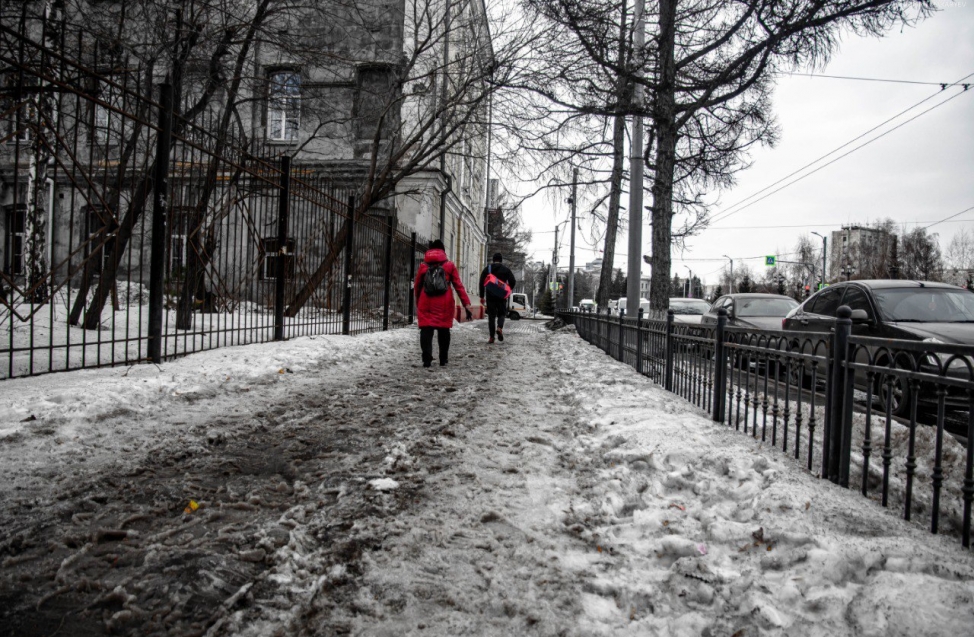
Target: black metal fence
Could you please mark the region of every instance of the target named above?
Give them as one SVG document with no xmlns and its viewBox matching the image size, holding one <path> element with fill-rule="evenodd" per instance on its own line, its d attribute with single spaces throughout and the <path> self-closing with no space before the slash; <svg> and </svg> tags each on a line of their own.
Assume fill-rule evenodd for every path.
<svg viewBox="0 0 974 637">
<path fill-rule="evenodd" d="M 398 223 L 394 208 L 365 209 L 357 194 L 362 179 L 349 171 L 293 159 L 294 145 L 272 144 L 249 130 L 236 105 L 254 101 L 244 95 L 206 96 L 204 82 L 168 81 L 153 64 L 96 36 L 66 16 L 28 15 L 25 3 L 7 3 L 0 11 L 0 328 L 0 379 L 71 369 L 156 361 L 212 348 L 313 334 L 364 332 L 412 323 L 411 283 L 416 261 L 426 244 Z"/>
<path fill-rule="evenodd" d="M 933 533 L 959 534 L 964 548 L 970 548 L 974 469 L 974 347 L 852 336 L 851 310 L 843 306 L 833 333 L 758 331 L 726 326 L 726 315 L 722 309 L 716 326 L 677 323 L 671 311 L 664 317 L 627 319 L 623 313 L 559 312 L 559 316 L 575 326 L 580 336 L 610 355 L 710 413 L 713 420 L 780 449 L 814 473 L 844 487 L 854 486 L 865 496 L 901 511 L 904 519 L 926 518 Z"/>
</svg>

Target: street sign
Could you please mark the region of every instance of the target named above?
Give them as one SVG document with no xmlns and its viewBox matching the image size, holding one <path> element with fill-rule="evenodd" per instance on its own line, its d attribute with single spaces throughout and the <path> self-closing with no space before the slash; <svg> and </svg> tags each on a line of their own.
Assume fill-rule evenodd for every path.
<svg viewBox="0 0 974 637">
<path fill-rule="evenodd" d="M 770 255 L 765 257 L 765 265 L 769 267 L 773 267 L 776 266 L 776 256 L 770 256 Z"/>
<path fill-rule="evenodd" d="M 819 283 L 817 289 L 820 290 L 824 289 L 824 288 L 828 287 L 828 284 L 823 283 Z"/>
</svg>

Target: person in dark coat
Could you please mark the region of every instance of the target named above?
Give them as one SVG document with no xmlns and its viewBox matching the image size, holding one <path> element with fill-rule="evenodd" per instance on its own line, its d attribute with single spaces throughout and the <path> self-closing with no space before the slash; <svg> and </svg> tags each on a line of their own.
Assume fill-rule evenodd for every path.
<svg viewBox="0 0 974 637">
<path fill-rule="evenodd" d="M 433 364 L 432 345 L 434 331 L 437 336 L 440 366 L 447 366 L 450 341 L 450 330 L 453 325 L 456 308 L 455 291 L 465 309 L 467 318 L 472 318 L 469 298 L 461 280 L 456 266 L 446 258 L 444 242 L 434 239 L 419 268 L 414 285 L 423 365 L 428 368 Z M 447 282 L 447 290 L 440 295 L 430 296 L 424 288 L 424 281 L 427 273 L 432 265 L 441 266 Z"/>
<path fill-rule="evenodd" d="M 479 284 L 479 291 L 480 301 L 482 305 L 486 302 L 486 310 L 488 317 L 489 338 L 488 345 L 495 342 L 495 330 L 498 341 L 504 341 L 503 328 L 507 312 L 508 298 L 516 283 L 516 278 L 510 269 L 502 263 L 503 258 L 501 253 L 495 253 L 492 258 L 492 263 L 485 267 L 481 274 Z M 496 286 L 488 285 L 488 279 L 490 275 L 507 284 L 506 294 L 501 295 Z"/>
</svg>

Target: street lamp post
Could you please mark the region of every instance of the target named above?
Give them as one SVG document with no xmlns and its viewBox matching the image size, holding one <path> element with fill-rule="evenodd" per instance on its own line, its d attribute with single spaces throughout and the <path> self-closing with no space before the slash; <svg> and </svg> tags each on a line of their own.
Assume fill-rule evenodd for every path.
<svg viewBox="0 0 974 637">
<path fill-rule="evenodd" d="M 722 255 L 723 257 L 728 259 L 730 263 L 730 284 L 729 288 L 730 288 L 728 293 L 733 294 L 734 279 L 733 272 L 733 259 L 727 255 Z"/>
<path fill-rule="evenodd" d="M 822 270 L 821 283 L 824 285 L 826 282 L 826 275 L 827 271 L 826 268 L 827 246 L 827 237 L 823 235 L 813 231 L 811 231 L 811 234 L 818 236 L 823 239 L 822 266 Z"/>
</svg>

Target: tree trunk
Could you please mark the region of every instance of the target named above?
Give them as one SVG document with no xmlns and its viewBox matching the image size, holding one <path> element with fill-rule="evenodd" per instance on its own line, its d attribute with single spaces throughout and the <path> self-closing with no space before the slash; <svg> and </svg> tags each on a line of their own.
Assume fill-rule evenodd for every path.
<svg viewBox="0 0 974 637">
<path fill-rule="evenodd" d="M 600 309 L 606 308 L 611 294 L 615 244 L 617 235 L 620 208 L 624 160 L 625 116 L 617 115 L 614 122 L 613 145 L 614 154 L 610 188 L 609 207 L 607 218 L 605 240 L 602 265 L 597 296 L 597 304 Z"/>
<path fill-rule="evenodd" d="M 653 183 L 652 232 L 652 263 L 650 305 L 652 310 L 665 311 L 668 307 L 671 260 L 671 236 L 673 185 L 676 149 L 678 138 L 676 119 L 674 50 L 675 46 L 675 18 L 676 0 L 659 0 L 659 60 L 658 77 L 659 87 L 656 93 L 653 111 L 653 116 L 656 133 L 656 157 Z"/>
<path fill-rule="evenodd" d="M 625 76 L 620 76 L 618 80 L 617 93 L 617 109 L 621 112 L 615 116 L 613 127 L 613 165 L 610 181 L 610 192 L 602 266 L 596 298 L 598 309 L 606 309 L 611 292 L 615 245 L 617 235 L 625 155 L 625 108 L 630 102 L 631 84 Z M 619 37 L 619 66 L 622 67 L 627 58 L 626 35 L 626 16 L 627 4 L 623 1 L 621 13 Z"/>
<path fill-rule="evenodd" d="M 124 253 L 132 237 L 135 227 L 145 208 L 153 187 L 153 180 L 146 176 L 139 184 L 126 214 L 118 228 L 112 248 L 98 282 L 92 302 L 85 314 L 83 328 L 91 330 L 99 329 L 102 311 L 112 289 L 114 288 L 118 270 Z M 79 290 L 79 297 L 76 302 L 82 302 L 87 290 Z M 108 244 L 101 249 L 108 250 Z M 150 167 L 149 174 L 153 174 Z"/>
</svg>

